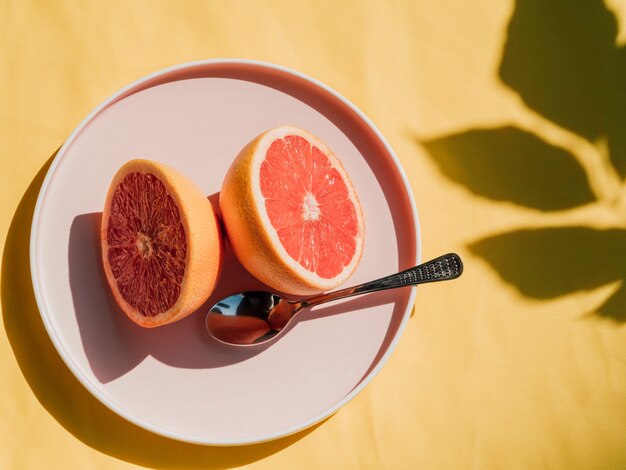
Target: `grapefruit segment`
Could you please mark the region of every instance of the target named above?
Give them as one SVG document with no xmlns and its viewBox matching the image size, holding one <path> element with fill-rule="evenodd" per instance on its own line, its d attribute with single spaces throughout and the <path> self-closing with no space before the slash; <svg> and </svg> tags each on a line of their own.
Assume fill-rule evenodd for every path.
<svg viewBox="0 0 626 470">
<path fill-rule="evenodd" d="M 187 248 L 184 229 L 177 206 L 161 181 L 151 174 L 134 172 L 127 174 L 117 187 L 113 195 L 107 228 L 108 250 L 108 262 L 120 292 L 125 300 L 142 315 L 152 317 L 172 307 L 180 295 L 180 288 L 184 277 Z"/>
<path fill-rule="evenodd" d="M 283 292 L 302 295 L 318 293 L 335 287 L 347 280 L 357 266 L 362 254 L 364 235 L 363 217 L 358 197 L 348 176 L 338 159 L 325 144 L 305 130 L 291 126 L 282 126 L 265 132 L 249 143 L 237 156 L 226 175 L 220 195 L 220 206 L 225 228 L 230 242 L 240 262 L 254 275 L 266 284 Z"/>
<path fill-rule="evenodd" d="M 217 216 L 211 204 L 192 181 L 168 166 L 147 160 L 132 160 L 123 165 L 114 177 L 107 195 L 103 215 L 101 233 L 102 258 L 106 278 L 116 301 L 130 319 L 143 327 L 155 327 L 184 318 L 202 305 L 213 291 L 221 269 L 223 242 Z"/>
</svg>

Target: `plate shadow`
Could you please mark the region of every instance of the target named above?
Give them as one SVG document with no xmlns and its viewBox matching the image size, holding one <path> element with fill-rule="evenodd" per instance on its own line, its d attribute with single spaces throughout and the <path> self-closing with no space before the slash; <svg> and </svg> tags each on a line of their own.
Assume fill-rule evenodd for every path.
<svg viewBox="0 0 626 470">
<path fill-rule="evenodd" d="M 189 444 L 173 440 L 151 433 L 125 420 L 106 407 L 88 392 L 69 370 L 57 352 L 44 327 L 36 302 L 32 286 L 29 261 L 30 231 L 35 204 L 46 173 L 56 153 L 56 151 L 37 173 L 24 194 L 12 218 L 3 251 L 1 286 L 0 285 L 3 324 L 17 363 L 29 386 L 40 403 L 65 429 L 85 444 L 112 457 L 138 465 L 153 468 L 195 469 L 200 467 L 217 469 L 238 467 L 263 459 L 295 443 L 319 427 L 325 420 L 310 428 L 275 441 L 247 446 L 227 447 L 214 447 Z"/>
</svg>

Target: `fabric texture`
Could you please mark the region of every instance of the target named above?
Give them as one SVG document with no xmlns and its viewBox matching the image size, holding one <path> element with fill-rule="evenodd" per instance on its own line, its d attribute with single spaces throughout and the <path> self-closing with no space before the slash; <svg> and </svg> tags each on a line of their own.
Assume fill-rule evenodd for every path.
<svg viewBox="0 0 626 470">
<path fill-rule="evenodd" d="M 626 462 L 626 296 L 623 284 L 626 274 L 626 98 L 626 2 L 546 0 L 288 1 L 114 1 L 4 0 L 0 4 L 0 221 L 2 321 L 0 331 L 0 469 L 121 469 L 132 468 L 412 468 L 444 469 L 625 468 Z M 64 365 L 46 333 L 35 304 L 29 273 L 29 231 L 37 195 L 50 162 L 73 128 L 100 102 L 131 81 L 166 67 L 188 61 L 224 57 L 257 59 L 292 68 L 324 82 L 352 101 L 378 126 L 398 156 L 412 186 L 420 217 L 423 260 L 454 250 L 465 260 L 465 273 L 459 281 L 419 287 L 412 318 L 390 360 L 364 391 L 330 418 L 308 430 L 274 442 L 235 448 L 202 447 L 165 439 L 127 423 L 93 398 Z"/>
</svg>

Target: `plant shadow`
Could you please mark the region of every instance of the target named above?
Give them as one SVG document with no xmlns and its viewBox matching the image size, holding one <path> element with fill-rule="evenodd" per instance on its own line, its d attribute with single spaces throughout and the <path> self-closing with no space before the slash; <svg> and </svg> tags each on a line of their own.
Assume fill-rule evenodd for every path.
<svg viewBox="0 0 626 470">
<path fill-rule="evenodd" d="M 265 458 L 293 444 L 320 426 L 325 420 L 310 428 L 275 441 L 247 446 L 227 447 L 210 447 L 179 442 L 154 434 L 126 421 L 106 407 L 90 394 L 72 374 L 60 357 L 50 339 L 43 324 L 36 302 L 32 286 L 29 261 L 30 229 L 37 197 L 47 171 L 56 153 L 56 151 L 38 172 L 25 192 L 15 212 L 8 231 L 3 253 L 1 284 L 0 288 L 4 328 L 20 369 L 28 384 L 42 406 L 68 431 L 87 445 L 110 456 L 138 465 L 154 468 L 230 468 L 245 465 Z"/>
<path fill-rule="evenodd" d="M 499 71 L 501 81 L 516 92 L 528 106 L 559 125 L 576 133 L 592 142 L 603 137 L 607 140 L 613 165 L 622 177 L 626 176 L 626 137 L 624 131 L 626 120 L 626 48 L 617 44 L 618 25 L 616 16 L 606 5 L 603 0 L 588 0 L 577 2 L 566 0 L 518 0 L 508 27 L 508 34 Z"/>
<path fill-rule="evenodd" d="M 517 0 L 508 28 L 498 75 L 501 82 L 518 94 L 526 106 L 562 128 L 579 136 L 597 147 L 597 159 L 603 159 L 601 144 L 606 141 L 609 157 L 603 168 L 622 179 L 626 176 L 626 48 L 617 44 L 617 21 L 613 12 L 600 0 L 573 2 L 566 0 Z M 553 214 L 576 209 L 585 205 L 602 203 L 589 186 L 589 174 L 568 151 L 550 144 L 531 132 L 508 125 L 503 127 L 466 129 L 427 140 L 418 139 L 443 175 L 472 194 L 497 203 L 507 203 L 544 213 L 549 221 Z M 619 288 L 593 313 L 596 318 L 606 318 L 620 324 L 626 321 L 626 265 L 619 255 L 626 247 L 626 230 L 621 226 L 605 230 L 583 226 L 558 226 L 554 224 L 543 228 L 517 228 L 505 233 L 498 233 L 470 243 L 471 252 L 486 261 L 506 283 L 513 285 L 522 295 L 534 299 L 547 300 L 617 282 Z"/>
<path fill-rule="evenodd" d="M 564 150 L 546 143 L 534 135 L 511 126 L 506 127 L 473 129 L 422 142 L 438 167 L 448 178 L 476 195 L 495 201 L 510 202 L 546 212 L 569 209 L 594 202 L 594 196 L 588 184 L 586 174 L 569 153 Z"/>
<path fill-rule="evenodd" d="M 626 231 L 617 229 L 603 230 L 580 226 L 537 229 L 522 229 L 500 234 L 472 243 L 470 247 L 472 253 L 484 259 L 497 270 L 502 279 L 511 284 L 522 294 L 528 297 L 543 300 L 551 299 L 574 292 L 591 290 L 613 282 L 622 281 L 626 278 L 626 263 L 616 254 L 623 253 L 626 249 Z M 626 306 L 623 302 L 624 298 L 622 286 L 596 310 L 595 314 L 619 322 L 626 322 Z"/>
</svg>

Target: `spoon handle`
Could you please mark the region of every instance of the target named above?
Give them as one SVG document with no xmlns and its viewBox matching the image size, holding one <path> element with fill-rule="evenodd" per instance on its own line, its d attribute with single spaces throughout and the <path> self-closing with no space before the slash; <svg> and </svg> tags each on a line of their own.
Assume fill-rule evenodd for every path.
<svg viewBox="0 0 626 470">
<path fill-rule="evenodd" d="M 302 303 L 299 309 L 316 305 L 343 298 L 377 291 L 397 288 L 411 285 L 455 279 L 459 277 L 463 271 L 463 264 L 460 257 L 454 253 L 449 253 L 422 264 L 400 272 L 372 281 L 355 286 L 324 294 L 319 295 L 308 299 Z"/>
</svg>

